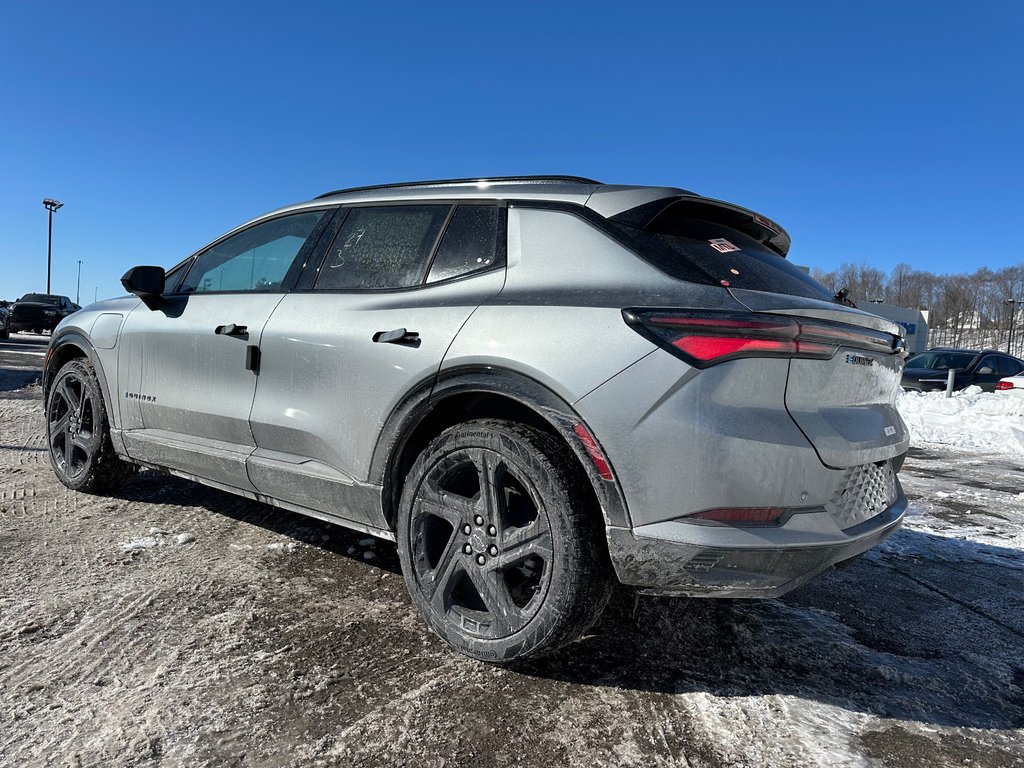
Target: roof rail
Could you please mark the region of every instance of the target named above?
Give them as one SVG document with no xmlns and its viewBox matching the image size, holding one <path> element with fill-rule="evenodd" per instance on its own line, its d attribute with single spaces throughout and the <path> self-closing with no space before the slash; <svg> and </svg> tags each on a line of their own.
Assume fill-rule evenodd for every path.
<svg viewBox="0 0 1024 768">
<path fill-rule="evenodd" d="M 572 183 L 600 185 L 601 182 L 579 176 L 563 175 L 530 175 L 526 176 L 513 176 L 446 179 L 363 186 L 336 190 L 319 195 L 314 199 L 320 199 L 344 193 L 389 189 L 393 189 L 428 186 L 445 184 L 519 182 L 552 183 Z"/>
</svg>

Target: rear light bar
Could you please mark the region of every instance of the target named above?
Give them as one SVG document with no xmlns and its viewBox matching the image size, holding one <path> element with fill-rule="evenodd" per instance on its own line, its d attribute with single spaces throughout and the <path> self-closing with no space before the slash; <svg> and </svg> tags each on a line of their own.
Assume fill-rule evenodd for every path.
<svg viewBox="0 0 1024 768">
<path fill-rule="evenodd" d="M 1015 388 L 1014 383 L 1009 381 L 998 381 L 995 387 L 996 390 L 1010 390 Z"/>
<path fill-rule="evenodd" d="M 745 357 L 771 357 L 829 359 L 842 347 L 850 347 L 890 354 L 904 353 L 903 337 L 854 326 L 813 319 L 800 319 L 762 314 L 727 311 L 710 311 L 634 308 L 622 310 L 625 321 L 638 332 L 698 368 L 703 368 L 729 360 Z"/>
<path fill-rule="evenodd" d="M 784 522 L 784 515 L 788 520 L 788 509 L 779 507 L 762 508 L 746 507 L 738 507 L 736 508 L 718 508 L 706 510 L 687 515 L 684 519 L 688 521 L 719 523 L 732 525 L 745 526 L 776 527 Z"/>
</svg>

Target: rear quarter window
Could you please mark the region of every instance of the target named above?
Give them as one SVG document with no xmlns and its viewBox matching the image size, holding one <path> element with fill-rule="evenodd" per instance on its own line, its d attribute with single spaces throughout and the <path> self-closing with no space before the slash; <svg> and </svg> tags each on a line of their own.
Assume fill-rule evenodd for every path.
<svg viewBox="0 0 1024 768">
<path fill-rule="evenodd" d="M 499 211 L 495 205 L 460 205 L 454 213 L 432 262 L 427 279 L 428 284 L 492 268 L 498 262 Z"/>
</svg>

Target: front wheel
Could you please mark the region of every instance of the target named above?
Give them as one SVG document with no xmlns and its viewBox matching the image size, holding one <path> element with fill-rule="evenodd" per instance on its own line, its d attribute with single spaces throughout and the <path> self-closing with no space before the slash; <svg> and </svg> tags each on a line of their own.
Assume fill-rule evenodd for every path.
<svg viewBox="0 0 1024 768">
<path fill-rule="evenodd" d="M 94 369 L 86 359 L 75 358 L 61 368 L 48 392 L 46 407 L 47 442 L 51 463 L 58 478 L 63 484 L 74 490 L 96 493 L 111 489 L 124 483 L 135 471 L 135 467 L 123 461 L 115 452 L 111 441 L 106 409 Z"/>
<path fill-rule="evenodd" d="M 398 520 L 398 547 L 403 573 L 414 603 L 440 637 L 467 656 L 496 663 L 506 663 L 546 653 L 575 640 L 596 621 L 608 600 L 612 579 L 600 513 L 572 453 L 550 435 L 520 424 L 491 420 L 460 424 L 442 433 L 425 448 L 410 470 L 404 486 Z"/>
</svg>

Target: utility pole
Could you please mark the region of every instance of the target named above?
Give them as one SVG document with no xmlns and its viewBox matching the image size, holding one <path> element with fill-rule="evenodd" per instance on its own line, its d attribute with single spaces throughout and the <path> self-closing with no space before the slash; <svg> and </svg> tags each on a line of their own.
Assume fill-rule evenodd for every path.
<svg viewBox="0 0 1024 768">
<path fill-rule="evenodd" d="M 48 248 L 47 269 L 47 286 L 46 291 L 49 295 L 51 288 L 51 273 L 52 251 L 52 227 L 53 213 L 64 205 L 62 202 L 49 198 L 43 199 L 43 205 L 49 212 Z"/>
<path fill-rule="evenodd" d="M 1010 307 L 1010 317 L 1008 338 L 1007 345 L 1007 353 L 1012 355 L 1012 349 L 1014 330 L 1014 323 L 1016 311 L 1016 307 L 1020 304 L 1024 303 L 1024 300 L 1007 299 L 1003 302 Z"/>
<path fill-rule="evenodd" d="M 78 264 L 78 274 L 76 288 L 76 304 L 80 304 L 80 288 L 81 266 L 83 262 L 80 258 L 77 262 Z"/>
</svg>

